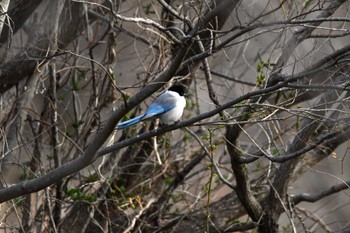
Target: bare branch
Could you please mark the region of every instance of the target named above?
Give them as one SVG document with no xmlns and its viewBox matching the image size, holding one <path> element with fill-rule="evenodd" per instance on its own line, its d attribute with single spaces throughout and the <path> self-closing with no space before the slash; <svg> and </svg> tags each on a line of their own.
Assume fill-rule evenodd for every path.
<svg viewBox="0 0 350 233">
<path fill-rule="evenodd" d="M 8 193 L 5 195 L 1 195 L 0 202 L 2 202 L 13 198 L 19 196 L 40 190 L 52 184 L 69 175 L 74 173 L 91 164 L 98 156 L 96 153 L 114 129 L 117 122 L 121 118 L 136 105 L 156 91 L 172 78 L 180 65 L 184 56 L 185 56 L 187 49 L 186 47 L 179 50 L 176 56 L 167 69 L 162 72 L 157 79 L 155 79 L 152 83 L 137 94 L 128 101 L 127 106 L 122 107 L 115 111 L 99 134 L 95 138 L 91 144 L 87 148 L 84 153 L 77 158 L 49 172 L 41 177 L 11 186 L 0 190 L 0 193 Z M 158 130 L 158 133 L 162 133 L 167 131 L 162 130 Z M 167 127 L 169 132 L 170 128 L 171 127 Z"/>
<path fill-rule="evenodd" d="M 334 185 L 327 189 L 315 194 L 302 193 L 294 196 L 292 198 L 293 203 L 296 205 L 300 203 L 301 202 L 315 202 L 325 197 L 327 197 L 331 195 L 346 189 L 350 189 L 350 181 L 345 181 L 341 183 Z"/>
<path fill-rule="evenodd" d="M 58 48 L 64 48 L 79 34 L 84 27 L 76 26 L 82 24 L 81 17 L 83 17 L 83 10 L 81 4 L 68 1 L 56 1 L 54 2 L 50 2 L 51 11 L 55 13 L 57 9 L 57 15 L 60 16 L 59 21 L 56 17 L 52 17 L 52 15 L 56 15 L 56 13 L 49 15 L 51 20 L 48 21 L 46 27 L 51 29 L 45 32 L 48 34 L 43 35 L 30 43 L 28 45 L 24 52 L 19 53 L 12 59 L 3 64 L 0 65 L 0 93 L 2 93 L 9 89 L 23 79 L 28 75 L 32 74 L 38 61 L 40 63 L 44 61 L 47 55 L 54 54 L 57 50 L 57 48 L 49 46 L 58 43 Z M 63 2 L 66 3 L 63 10 L 58 7 Z M 48 22 L 55 23 L 59 23 L 60 25 L 51 24 Z M 41 35 L 38 31 L 36 34 Z M 37 30 L 41 30 L 39 27 Z"/>
</svg>

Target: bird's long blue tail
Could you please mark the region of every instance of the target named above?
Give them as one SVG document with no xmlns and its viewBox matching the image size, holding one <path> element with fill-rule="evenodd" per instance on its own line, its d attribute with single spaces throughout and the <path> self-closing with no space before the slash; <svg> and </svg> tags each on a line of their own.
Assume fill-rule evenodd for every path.
<svg viewBox="0 0 350 233">
<path fill-rule="evenodd" d="M 123 122 L 121 122 L 118 124 L 117 125 L 116 129 L 118 130 L 126 128 L 132 125 L 136 124 L 140 122 L 144 116 L 145 115 L 141 115 L 141 116 L 136 117 Z"/>
</svg>

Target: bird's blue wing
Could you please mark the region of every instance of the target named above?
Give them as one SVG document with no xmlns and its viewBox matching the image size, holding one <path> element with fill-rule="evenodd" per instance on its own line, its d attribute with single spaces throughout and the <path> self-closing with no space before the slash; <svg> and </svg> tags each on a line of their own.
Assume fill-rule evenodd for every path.
<svg viewBox="0 0 350 233">
<path fill-rule="evenodd" d="M 146 112 L 142 118 L 142 120 L 144 120 L 152 118 L 157 116 L 163 113 L 167 112 L 171 110 L 176 106 L 174 105 L 163 105 L 156 102 L 155 102 L 148 108 Z"/>
<path fill-rule="evenodd" d="M 145 120 L 150 119 L 157 116 L 161 114 L 169 111 L 175 107 L 176 106 L 170 105 L 162 105 L 155 102 L 148 108 L 145 114 L 139 116 L 126 121 L 122 122 L 118 124 L 117 125 L 116 129 L 119 130 L 126 128 L 130 126 L 138 123 L 141 121 Z"/>
<path fill-rule="evenodd" d="M 144 120 L 151 119 L 171 110 L 176 107 L 176 98 L 172 95 L 167 92 L 165 92 L 157 98 L 155 102 L 152 104 L 150 106 L 147 110 L 145 114 L 139 116 L 129 120 L 119 123 L 116 128 L 118 130 L 126 128 L 132 125 Z"/>
<path fill-rule="evenodd" d="M 126 128 L 134 124 L 136 124 L 140 122 L 144 116 L 145 115 L 141 115 L 137 117 L 136 117 L 120 123 L 118 124 L 117 125 L 116 129 L 118 130 Z"/>
</svg>

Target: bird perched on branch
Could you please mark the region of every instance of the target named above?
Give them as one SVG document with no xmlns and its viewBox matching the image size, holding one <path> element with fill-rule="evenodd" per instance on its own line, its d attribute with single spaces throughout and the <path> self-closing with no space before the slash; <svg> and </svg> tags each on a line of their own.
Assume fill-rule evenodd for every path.
<svg viewBox="0 0 350 233">
<path fill-rule="evenodd" d="M 155 102 L 149 106 L 145 113 L 141 115 L 126 121 L 119 123 L 116 128 L 118 130 L 126 128 L 130 126 L 138 123 L 145 120 L 149 120 L 159 118 L 162 123 L 168 125 L 173 124 L 178 121 L 179 121 L 183 113 L 186 103 L 185 97 L 185 92 L 183 87 L 179 85 L 174 85 L 166 91 L 156 98 Z"/>
</svg>

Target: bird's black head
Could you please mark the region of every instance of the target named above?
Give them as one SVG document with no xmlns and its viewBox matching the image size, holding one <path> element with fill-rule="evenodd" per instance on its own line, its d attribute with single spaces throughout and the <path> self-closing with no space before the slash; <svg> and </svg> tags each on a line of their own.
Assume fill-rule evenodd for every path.
<svg viewBox="0 0 350 233">
<path fill-rule="evenodd" d="M 183 87 L 180 85 L 174 85 L 167 90 L 176 92 L 181 96 L 185 96 L 185 91 L 184 87 Z"/>
</svg>

